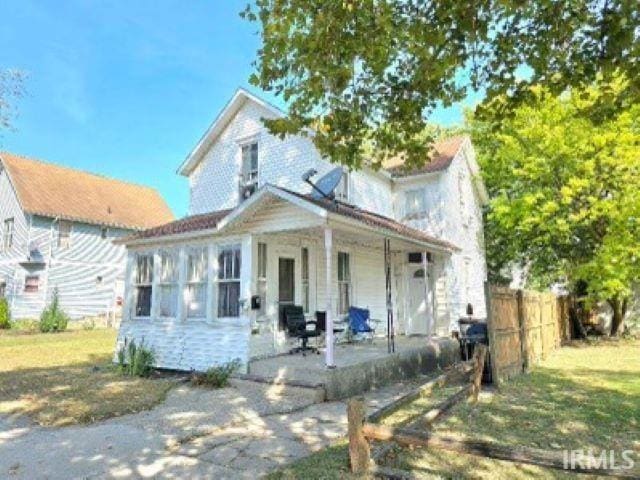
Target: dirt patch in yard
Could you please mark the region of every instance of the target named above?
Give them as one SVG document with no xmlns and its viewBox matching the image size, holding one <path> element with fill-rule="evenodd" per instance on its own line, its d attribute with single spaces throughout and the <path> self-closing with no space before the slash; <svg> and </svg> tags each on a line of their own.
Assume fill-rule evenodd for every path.
<svg viewBox="0 0 640 480">
<path fill-rule="evenodd" d="M 99 330 L 77 331 L 53 334 L 13 335 L 0 335 L 0 414 L 20 415 L 27 414 L 39 425 L 58 426 L 88 423 L 116 416 L 148 409 L 163 401 L 167 393 L 177 382 L 173 379 L 148 379 L 124 377 L 114 371 L 111 362 L 116 335 L 115 330 Z"/>
</svg>

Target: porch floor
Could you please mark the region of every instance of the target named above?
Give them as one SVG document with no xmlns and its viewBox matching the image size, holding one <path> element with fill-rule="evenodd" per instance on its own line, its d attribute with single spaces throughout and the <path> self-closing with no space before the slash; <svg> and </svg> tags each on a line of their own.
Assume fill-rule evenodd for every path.
<svg viewBox="0 0 640 480">
<path fill-rule="evenodd" d="M 395 340 L 395 353 L 388 354 L 386 338 L 376 338 L 373 343 L 365 342 L 353 344 L 336 344 L 334 354 L 336 369 L 327 369 L 325 365 L 324 347 L 320 349 L 320 354 L 308 353 L 304 356 L 300 353 L 292 354 L 283 354 L 272 357 L 250 361 L 248 368 L 248 375 L 271 381 L 312 386 L 324 387 L 327 399 L 345 398 L 391 382 L 427 373 L 437 368 L 448 365 L 458 360 L 457 343 L 448 338 L 435 338 L 430 341 L 427 336 L 398 336 Z"/>
</svg>

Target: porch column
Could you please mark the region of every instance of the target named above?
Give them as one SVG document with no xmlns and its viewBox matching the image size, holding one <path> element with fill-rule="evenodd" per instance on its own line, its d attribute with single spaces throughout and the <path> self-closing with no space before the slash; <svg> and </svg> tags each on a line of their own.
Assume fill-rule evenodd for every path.
<svg viewBox="0 0 640 480">
<path fill-rule="evenodd" d="M 334 326 L 332 306 L 333 303 L 332 298 L 332 228 L 325 228 L 324 234 L 325 236 L 326 272 L 326 353 L 325 361 L 327 368 L 335 368 L 334 357 Z"/>
</svg>

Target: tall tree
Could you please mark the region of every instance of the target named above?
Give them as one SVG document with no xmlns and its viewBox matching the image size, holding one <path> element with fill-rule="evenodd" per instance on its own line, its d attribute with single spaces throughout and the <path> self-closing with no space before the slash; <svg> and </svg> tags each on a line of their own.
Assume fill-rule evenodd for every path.
<svg viewBox="0 0 640 480">
<path fill-rule="evenodd" d="M 494 275 L 510 264 L 519 264 L 528 271 L 529 282 L 545 285 L 564 280 L 571 285 L 585 285 L 592 301 L 607 300 L 613 311 L 612 336 L 620 331 L 634 283 L 640 281 L 640 125 L 640 103 L 628 104 L 614 115 L 602 120 L 599 106 L 603 96 L 615 95 L 627 88 L 626 81 L 619 79 L 611 83 L 599 83 L 589 88 L 577 89 L 559 96 L 539 87 L 531 89 L 535 102 L 516 108 L 512 116 L 495 123 L 472 117 L 470 124 L 487 187 L 492 197 L 487 218 L 487 252 Z"/>
<path fill-rule="evenodd" d="M 24 85 L 25 75 L 22 71 L 11 69 L 0 69 L 0 131 L 11 128 L 16 112 L 15 101 L 24 95 Z"/>
<path fill-rule="evenodd" d="M 375 144 L 373 166 L 378 168 L 386 156 L 402 152 L 410 168 L 424 163 L 430 142 L 422 136 L 430 113 L 439 105 L 447 106 L 466 97 L 470 89 L 484 90 L 489 99 L 502 96 L 510 101 L 503 103 L 502 115 L 530 96 L 530 85 L 541 85 L 555 93 L 595 80 L 598 74 L 608 80 L 616 71 L 629 77 L 626 96 L 640 98 L 640 11 L 637 0 L 539 0 L 527 2 L 516 0 L 425 0 L 256 0 L 241 15 L 259 23 L 262 43 L 250 83 L 281 96 L 290 104 L 287 118 L 266 122 L 271 131 L 280 134 L 313 132 L 313 140 L 321 152 L 351 167 L 359 167 L 366 156 L 366 145 Z"/>
</svg>

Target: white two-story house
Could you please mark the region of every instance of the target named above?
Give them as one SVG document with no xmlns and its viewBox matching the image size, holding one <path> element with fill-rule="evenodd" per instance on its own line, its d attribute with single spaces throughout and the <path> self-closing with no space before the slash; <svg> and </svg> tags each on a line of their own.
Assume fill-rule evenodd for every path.
<svg viewBox="0 0 640 480">
<path fill-rule="evenodd" d="M 74 319 L 116 313 L 123 300 L 126 253 L 123 245 L 114 245 L 113 240 L 173 220 L 171 211 L 158 192 L 152 189 L 8 153 L 0 153 L 0 297 L 6 297 L 14 319 L 38 318 L 57 288 L 62 308 Z"/>
<path fill-rule="evenodd" d="M 284 351 L 290 346 L 280 315 L 281 305 L 298 304 L 312 318 L 315 312 L 326 312 L 326 365 L 333 364 L 332 327 L 354 306 L 370 309 L 371 317 L 383 320 L 375 334 L 387 335 L 387 317 L 392 315 L 395 335 L 449 336 L 471 304 L 474 317 L 485 317 L 484 286 L 486 275 L 481 207 L 486 196 L 478 174 L 473 148 L 468 138 L 453 138 L 437 144 L 431 157 L 421 170 L 405 171 L 400 160 L 390 161 L 383 170 L 344 171 L 333 200 L 312 197 L 312 186 L 302 179 L 304 173 L 315 168 L 314 182 L 337 166 L 321 156 L 309 138 L 294 135 L 282 139 L 269 133 L 261 119 L 283 116 L 283 112 L 244 90 L 238 90 L 177 171 L 190 179 L 190 216 L 121 240 L 127 245 L 126 307 L 119 333 L 118 346 L 133 338 L 155 349 L 157 367 L 197 371 L 238 357 L 244 362 Z"/>
</svg>

